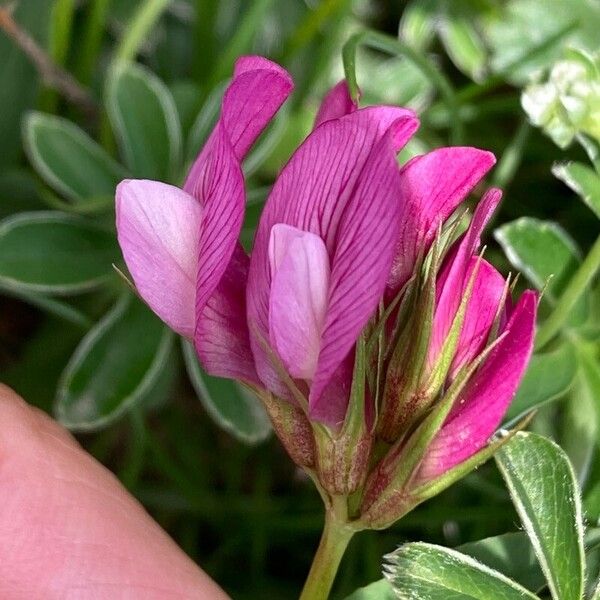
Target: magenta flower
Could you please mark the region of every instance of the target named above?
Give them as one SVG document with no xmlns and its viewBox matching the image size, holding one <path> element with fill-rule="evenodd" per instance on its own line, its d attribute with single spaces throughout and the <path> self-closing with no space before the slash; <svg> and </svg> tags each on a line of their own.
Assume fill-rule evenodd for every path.
<svg viewBox="0 0 600 600">
<path fill-rule="evenodd" d="M 395 156 L 418 127 L 415 114 L 404 109 L 381 106 L 353 111 L 353 106 L 338 100 L 348 92 L 339 86 L 333 90 L 320 110 L 316 128 L 293 156 L 278 178 L 268 199 L 258 227 L 249 270 L 247 298 L 252 347 L 259 376 L 268 389 L 281 396 L 289 395 L 264 348 L 263 340 L 268 340 L 291 376 L 305 382 L 308 388 L 309 416 L 335 428 L 343 422 L 348 401 L 352 363 L 351 351 L 360 333 L 374 313 L 384 291 L 391 266 L 400 226 L 398 207 L 400 179 Z M 352 109 L 349 114 L 336 115 L 348 108 Z"/>
<path fill-rule="evenodd" d="M 245 314 L 245 284 L 248 258 L 238 242 L 245 208 L 245 193 L 241 161 L 258 136 L 291 92 L 293 85 L 289 75 L 278 65 L 259 57 L 245 57 L 238 60 L 232 80 L 224 96 L 220 117 L 209 139 L 190 170 L 183 189 L 159 182 L 135 180 L 124 181 L 117 187 L 116 206 L 118 239 L 126 262 L 138 292 L 157 315 L 179 334 L 194 341 L 197 352 L 207 370 L 216 375 L 258 382 L 250 350 Z"/>
<path fill-rule="evenodd" d="M 496 270 L 478 255 L 482 231 L 500 201 L 501 191 L 493 189 L 484 194 L 465 233 L 453 243 L 448 220 L 496 162 L 492 153 L 469 147 L 442 148 L 415 158 L 399 168 L 396 155 L 418 128 L 418 120 L 412 111 L 392 106 L 356 107 L 343 81 L 329 92 L 318 112 L 314 128 L 280 173 L 266 202 L 249 258 L 238 242 L 246 198 L 240 161 L 293 88 L 286 71 L 261 57 L 240 58 L 224 98 L 219 121 L 187 177 L 183 190 L 157 181 L 124 181 L 117 188 L 117 229 L 125 260 L 141 297 L 172 329 L 193 341 L 201 362 L 208 373 L 241 380 L 252 386 L 265 402 L 283 443 L 297 461 L 313 473 L 323 489 L 332 494 L 351 493 L 363 486 L 358 519 L 372 526 L 386 525 L 424 499 L 416 491 L 478 456 L 489 443 L 515 393 L 532 352 L 537 296 L 528 290 L 513 307 L 508 284 Z M 428 440 L 410 472 L 406 472 L 416 435 Z M 448 406 L 436 428 L 431 425 L 431 415 Z M 378 460 L 370 456 L 377 441 Z M 347 425 L 359 413 L 359 424 Z"/>
</svg>

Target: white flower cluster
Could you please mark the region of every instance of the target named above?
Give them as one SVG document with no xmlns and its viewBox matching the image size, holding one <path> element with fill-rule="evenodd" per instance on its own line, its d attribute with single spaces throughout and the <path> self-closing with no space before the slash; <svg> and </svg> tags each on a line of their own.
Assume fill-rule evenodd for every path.
<svg viewBox="0 0 600 600">
<path fill-rule="evenodd" d="M 569 50 L 566 57 L 553 65 L 547 82 L 530 84 L 524 91 L 521 98 L 522 105 L 533 124 L 542 128 L 561 149 L 567 147 L 578 133 L 583 133 L 600 141 L 600 55 L 592 56 L 580 50 Z"/>
</svg>

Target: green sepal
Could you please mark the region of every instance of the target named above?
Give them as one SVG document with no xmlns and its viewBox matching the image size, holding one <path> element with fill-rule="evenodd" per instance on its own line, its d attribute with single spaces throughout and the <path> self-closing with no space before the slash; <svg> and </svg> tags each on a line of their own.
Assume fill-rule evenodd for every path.
<svg viewBox="0 0 600 600">
<path fill-rule="evenodd" d="M 265 390 L 260 389 L 254 386 L 248 386 L 261 400 L 268 414 L 275 432 L 285 449 L 296 464 L 306 469 L 313 469 L 316 462 L 315 440 L 311 425 L 304 413 L 300 408 L 288 401 L 280 398 Z"/>
<path fill-rule="evenodd" d="M 423 394 L 427 397 L 434 397 L 441 389 L 448 375 L 453 360 L 456 353 L 461 332 L 465 317 L 468 304 L 478 272 L 481 258 L 480 258 L 474 268 L 460 302 L 458 309 L 446 338 L 442 346 L 441 350 L 424 386 L 424 390 Z"/>
<path fill-rule="evenodd" d="M 414 285 L 407 290 L 407 296 L 400 305 L 399 316 L 408 315 L 408 319 L 397 340 L 393 340 L 394 348 L 388 365 L 381 409 L 377 427 L 379 437 L 391 444 L 395 443 L 406 429 L 430 406 L 431 399 L 418 395 L 420 384 L 426 364 L 433 322 L 435 303 L 435 281 L 438 269 L 440 253 L 440 236 L 438 236 Z"/>
<path fill-rule="evenodd" d="M 322 486 L 332 495 L 350 495 L 364 484 L 368 471 L 373 436 L 366 419 L 366 342 L 364 334 L 357 340 L 352 383 L 348 407 L 343 425 L 337 432 L 318 424 L 312 424 L 316 441 L 318 472 Z"/>
<path fill-rule="evenodd" d="M 383 528 L 389 526 L 407 512 L 404 501 L 413 494 L 407 491 L 430 445 L 443 426 L 452 408 L 457 401 L 470 379 L 500 340 L 500 337 L 495 343 L 488 346 L 469 366 L 462 369 L 448 390 L 410 437 L 406 440 L 398 440 L 390 449 L 371 474 L 367 482 L 361 510 L 361 520 L 373 528 Z"/>
</svg>

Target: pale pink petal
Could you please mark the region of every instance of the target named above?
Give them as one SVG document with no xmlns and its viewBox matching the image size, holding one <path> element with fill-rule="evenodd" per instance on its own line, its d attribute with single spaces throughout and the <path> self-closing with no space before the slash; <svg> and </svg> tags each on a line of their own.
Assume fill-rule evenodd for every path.
<svg viewBox="0 0 600 600">
<path fill-rule="evenodd" d="M 417 483 L 431 480 L 464 461 L 484 447 L 500 423 L 518 387 L 532 353 L 538 296 L 534 291 L 526 291 L 520 299 L 506 327 L 506 336 L 502 339 L 470 382 L 456 404 L 443 427 L 432 443 L 422 464 L 417 479 Z"/>
<path fill-rule="evenodd" d="M 269 251 L 272 279 L 269 312 L 270 338 L 271 344 L 278 354 L 291 377 L 312 381 L 317 365 L 321 338 L 327 307 L 330 273 L 329 257 L 324 244 L 320 237 L 280 223 L 272 228 Z"/>
<path fill-rule="evenodd" d="M 268 252 L 270 233 L 273 226 L 282 223 L 318 235 L 324 242 L 331 260 L 335 252 L 339 225 L 363 168 L 375 145 L 389 131 L 394 149 L 398 149 L 410 138 L 418 123 L 412 111 L 391 107 L 371 107 L 324 123 L 311 133 L 289 161 L 276 182 L 264 208 L 257 231 L 250 264 L 247 298 L 252 347 L 259 375 L 269 389 L 282 389 L 279 380 L 258 338 L 268 339 L 268 317 L 271 279 Z M 251 335 L 254 327 L 258 335 Z"/>
<path fill-rule="evenodd" d="M 198 267 L 198 248 L 203 210 L 199 203 L 187 193 L 171 185 L 145 180 L 125 180 L 118 185 L 116 193 L 116 218 L 118 239 L 128 268 L 139 293 L 152 310 L 176 332 L 191 339 L 194 335 L 195 317 L 196 274 Z"/>
<path fill-rule="evenodd" d="M 473 255 L 479 249 L 481 235 L 486 225 L 501 200 L 501 190 L 491 188 L 483 197 L 476 209 L 467 231 L 450 251 L 439 273 L 436 285 L 436 308 L 430 353 L 430 362 L 434 361 L 446 338 L 460 304 L 468 282 L 467 272 Z"/>
<path fill-rule="evenodd" d="M 389 283 L 392 292 L 399 289 L 412 274 L 419 251 L 428 249 L 436 235 L 439 225 L 445 221 L 485 175 L 495 163 L 495 156 L 489 152 L 469 147 L 449 147 L 435 150 L 424 155 L 416 157 L 406 164 L 401 171 L 402 179 L 402 191 L 400 195 L 400 203 L 402 214 L 402 225 L 395 259 Z"/>
<path fill-rule="evenodd" d="M 467 306 L 459 338 L 457 350 L 450 369 L 450 378 L 453 379 L 456 373 L 465 365 L 472 361 L 485 348 L 491 328 L 498 313 L 505 289 L 505 281 L 501 274 L 489 263 L 485 260 L 472 257 L 466 279 L 469 280 L 478 262 L 477 272 L 470 297 Z"/>
<path fill-rule="evenodd" d="M 351 97 L 346 80 L 342 80 L 329 91 L 323 100 L 315 119 L 314 128 L 318 127 L 322 123 L 332 119 L 336 119 L 356 111 L 358 107 Z"/>
<path fill-rule="evenodd" d="M 206 371 L 212 375 L 247 381 L 251 383 L 261 383 L 257 375 L 251 350 L 246 315 L 246 283 L 249 259 L 242 247 L 238 245 L 235 250 L 227 268 L 217 287 L 205 305 L 202 315 L 197 324 L 195 343 L 197 353 Z"/>
</svg>

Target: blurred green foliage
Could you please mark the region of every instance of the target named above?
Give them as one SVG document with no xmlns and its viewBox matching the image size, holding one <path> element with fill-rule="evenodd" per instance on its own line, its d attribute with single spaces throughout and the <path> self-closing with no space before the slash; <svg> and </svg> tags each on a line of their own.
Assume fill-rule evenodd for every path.
<svg viewBox="0 0 600 600">
<path fill-rule="evenodd" d="M 486 250 L 497 266 L 523 272 L 519 286 L 532 285 L 543 291 L 538 351 L 507 419 L 539 409 L 531 427 L 556 439 L 568 453 L 583 491 L 588 525 L 600 520 L 600 345 L 599 143 L 585 131 L 573 131 L 574 142 L 563 151 L 529 123 L 520 103 L 523 88 L 543 80 L 570 47 L 597 53 L 600 7 L 595 0 L 415 0 L 401 3 L 371 0 L 19 0 L 12 15 L 14 22 L 87 91 L 95 108 L 82 107 L 44 79 L 11 36 L 0 34 L 0 379 L 80 433 L 83 444 L 113 471 L 172 535 L 235 598 L 295 598 L 311 561 L 322 523 L 320 500 L 271 436 L 262 407 L 238 385 L 204 375 L 193 354 L 141 305 L 111 264 L 121 265 L 114 230 L 113 190 L 119 180 L 130 175 L 179 183 L 212 127 L 226 80 L 238 55 L 258 52 L 282 63 L 294 75 L 296 93 L 245 161 L 249 202 L 242 242 L 249 246 L 260 210 L 275 174 L 309 130 L 322 93 L 342 76 L 356 77 L 364 103 L 384 102 L 409 106 L 418 111 L 423 126 L 401 159 L 437 146 L 458 143 L 491 149 L 500 158 L 491 182 L 505 188 L 505 197 Z M 514 531 L 516 516 L 499 474 L 489 464 L 383 533 L 361 533 L 351 544 L 336 585 L 337 598 L 381 577 L 381 557 L 406 539 L 454 546 Z M 590 582 L 597 578 L 600 556 L 591 551 L 587 559 Z M 243 578 L 231 564 L 248 565 Z"/>
</svg>

